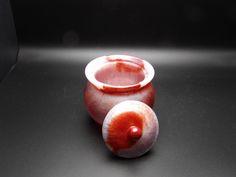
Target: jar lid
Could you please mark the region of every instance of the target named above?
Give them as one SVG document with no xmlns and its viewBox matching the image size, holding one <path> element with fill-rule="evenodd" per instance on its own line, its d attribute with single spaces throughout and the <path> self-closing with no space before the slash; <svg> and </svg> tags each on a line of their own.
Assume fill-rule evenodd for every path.
<svg viewBox="0 0 236 177">
<path fill-rule="evenodd" d="M 127 100 L 129 101 L 124 101 L 114 106 L 107 114 L 104 120 L 102 130 L 103 138 L 107 147 L 115 154 L 122 157 L 129 158 L 137 157 L 142 155 L 150 150 L 157 138 L 159 131 L 159 125 L 158 120 L 155 113 L 149 106 L 142 102 L 133 100 Z"/>
</svg>

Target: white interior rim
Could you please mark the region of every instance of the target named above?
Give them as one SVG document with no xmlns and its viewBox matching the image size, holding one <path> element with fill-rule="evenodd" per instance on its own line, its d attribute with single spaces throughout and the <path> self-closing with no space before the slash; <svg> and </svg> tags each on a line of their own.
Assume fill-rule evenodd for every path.
<svg viewBox="0 0 236 177">
<path fill-rule="evenodd" d="M 130 88 L 140 85 L 140 87 L 143 87 L 150 83 L 154 76 L 155 72 L 153 66 L 148 62 L 142 59 L 136 57 L 125 55 L 111 55 L 109 56 L 105 56 L 99 57 L 94 59 L 88 63 L 85 69 L 85 74 L 87 78 L 89 81 L 90 82 L 99 89 L 103 89 L 104 87 L 105 86 L 111 88 Z M 107 57 L 116 59 L 117 58 L 121 58 L 128 62 L 128 61 L 132 61 L 132 58 L 138 60 L 142 61 L 144 65 L 144 79 L 141 81 L 135 84 L 131 85 L 120 86 L 107 84 L 99 81 L 96 78 L 96 73 L 103 65 L 104 64 L 108 62 Z M 114 61 L 115 63 L 115 60 Z"/>
</svg>

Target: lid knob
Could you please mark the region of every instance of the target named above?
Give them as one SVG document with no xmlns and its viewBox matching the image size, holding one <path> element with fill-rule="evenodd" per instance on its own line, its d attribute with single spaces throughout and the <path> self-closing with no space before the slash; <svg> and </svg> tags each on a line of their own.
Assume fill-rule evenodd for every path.
<svg viewBox="0 0 236 177">
<path fill-rule="evenodd" d="M 128 136 L 131 140 L 135 140 L 134 141 L 139 139 L 139 137 L 140 139 L 142 135 L 142 131 L 139 127 L 135 126 L 131 126 L 128 130 Z"/>
</svg>

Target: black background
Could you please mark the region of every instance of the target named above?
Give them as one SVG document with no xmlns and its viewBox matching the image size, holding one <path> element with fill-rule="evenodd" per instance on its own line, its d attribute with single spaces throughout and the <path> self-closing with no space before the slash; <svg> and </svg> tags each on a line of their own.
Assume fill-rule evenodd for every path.
<svg viewBox="0 0 236 177">
<path fill-rule="evenodd" d="M 1 0 L 0 3 L 0 83 L 3 78 L 4 78 L 11 68 L 13 68 L 14 64 L 16 63 L 17 53 L 18 48 L 17 45 L 16 33 L 15 30 L 13 18 L 11 8 L 8 0 Z"/>
<path fill-rule="evenodd" d="M 227 47 L 232 47 L 236 46 L 236 37 L 235 33 L 236 29 L 236 2 L 225 1 L 221 0 L 131 0 L 63 0 L 42 0 L 38 1 L 30 0 L 11 0 L 19 42 L 26 44 L 59 44 L 65 45 L 102 44 L 119 44 L 146 45 L 169 46 L 174 46 Z"/>
</svg>

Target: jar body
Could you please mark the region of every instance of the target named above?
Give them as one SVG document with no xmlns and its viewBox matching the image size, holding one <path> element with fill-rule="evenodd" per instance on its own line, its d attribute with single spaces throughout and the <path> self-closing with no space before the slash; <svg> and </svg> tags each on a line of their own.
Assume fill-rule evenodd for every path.
<svg viewBox="0 0 236 177">
<path fill-rule="evenodd" d="M 150 106 L 151 107 L 153 107 L 154 102 L 155 98 L 155 91 L 153 86 L 152 83 L 150 83 L 143 87 L 139 89 L 136 89 L 125 92 L 106 92 L 97 88 L 92 84 L 88 81 L 86 87 L 84 91 L 84 101 L 87 108 L 87 110 L 90 115 L 98 124 L 102 124 L 104 119 L 106 115 L 112 107 L 119 103 L 123 101 L 130 100 L 135 100 L 140 101 Z"/>
</svg>

